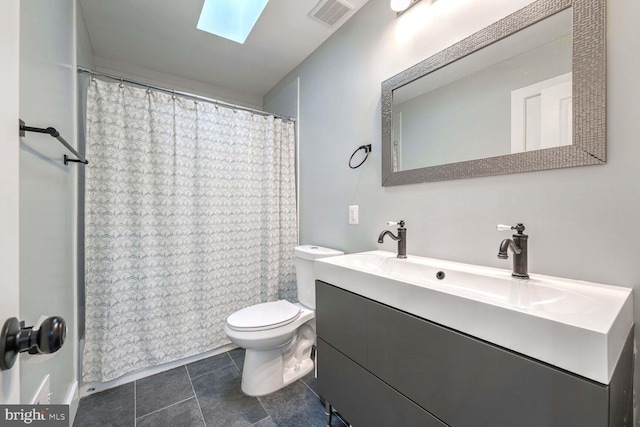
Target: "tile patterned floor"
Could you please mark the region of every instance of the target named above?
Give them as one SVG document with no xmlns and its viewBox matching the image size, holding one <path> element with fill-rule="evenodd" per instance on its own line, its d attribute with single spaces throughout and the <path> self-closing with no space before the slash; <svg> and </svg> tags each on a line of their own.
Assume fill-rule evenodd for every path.
<svg viewBox="0 0 640 427">
<path fill-rule="evenodd" d="M 238 349 L 161 373 L 99 393 L 82 398 L 73 427 L 189 427 L 194 426 L 203 427 L 324 427 L 326 418 L 317 393 L 316 382 L 313 373 L 272 394 L 258 398 L 245 396 L 240 389 L 244 350 Z M 332 427 L 346 427 L 338 417 L 332 417 Z"/>
</svg>

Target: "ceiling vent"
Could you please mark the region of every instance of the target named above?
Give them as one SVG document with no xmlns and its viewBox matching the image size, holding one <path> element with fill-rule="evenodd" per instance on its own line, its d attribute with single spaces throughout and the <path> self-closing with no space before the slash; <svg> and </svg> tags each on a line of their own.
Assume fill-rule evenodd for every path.
<svg viewBox="0 0 640 427">
<path fill-rule="evenodd" d="M 330 27 L 332 27 L 350 12 L 354 9 L 354 6 L 345 0 L 320 0 L 320 1 L 309 14 L 310 17 Z"/>
</svg>

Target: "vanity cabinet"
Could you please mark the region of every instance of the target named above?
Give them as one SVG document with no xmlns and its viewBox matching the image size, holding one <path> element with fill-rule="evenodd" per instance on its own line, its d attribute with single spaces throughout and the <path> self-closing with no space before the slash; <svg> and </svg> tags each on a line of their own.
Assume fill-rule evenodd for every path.
<svg viewBox="0 0 640 427">
<path fill-rule="evenodd" d="M 393 425 L 439 427 L 609 427 L 631 426 L 632 338 L 630 333 L 610 384 L 601 384 L 538 361 L 322 282 L 316 281 L 316 305 L 318 348 L 318 392 L 355 427 L 387 427 Z"/>
</svg>

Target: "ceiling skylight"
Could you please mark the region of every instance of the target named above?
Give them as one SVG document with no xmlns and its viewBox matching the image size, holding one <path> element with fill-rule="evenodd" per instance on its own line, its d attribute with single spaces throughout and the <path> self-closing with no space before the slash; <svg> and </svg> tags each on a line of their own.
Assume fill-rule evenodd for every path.
<svg viewBox="0 0 640 427">
<path fill-rule="evenodd" d="M 205 0 L 197 26 L 196 28 L 230 40 L 243 44 L 266 6 L 269 0 Z"/>
</svg>

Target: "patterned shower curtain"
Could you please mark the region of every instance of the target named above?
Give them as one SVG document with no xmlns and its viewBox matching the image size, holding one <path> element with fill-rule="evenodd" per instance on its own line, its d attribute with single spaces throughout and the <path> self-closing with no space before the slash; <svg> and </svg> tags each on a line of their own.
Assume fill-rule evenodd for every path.
<svg viewBox="0 0 640 427">
<path fill-rule="evenodd" d="M 277 119 L 120 84 L 94 80 L 88 88 L 86 133 L 87 155 L 91 162 L 87 170 L 86 193 L 86 328 L 83 361 L 83 380 L 105 382 L 136 370 L 201 353 L 228 343 L 223 327 L 227 316 L 238 309 L 254 304 L 283 298 L 296 300 L 293 249 L 297 242 L 294 124 Z"/>
</svg>

